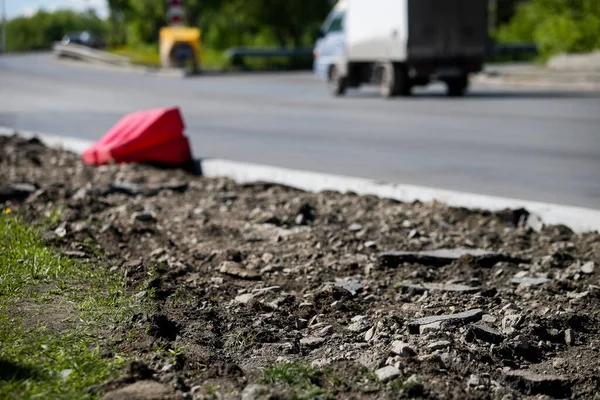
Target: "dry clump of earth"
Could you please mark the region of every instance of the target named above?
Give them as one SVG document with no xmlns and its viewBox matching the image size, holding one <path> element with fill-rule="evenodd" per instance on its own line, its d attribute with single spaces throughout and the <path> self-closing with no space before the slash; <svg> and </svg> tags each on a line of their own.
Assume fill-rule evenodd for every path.
<svg viewBox="0 0 600 400">
<path fill-rule="evenodd" d="M 194 399 L 227 398 L 260 399 L 315 398 L 372 399 L 401 398 L 464 399 L 595 398 L 599 389 L 600 321 L 600 235 L 594 232 L 579 234 L 564 226 L 545 226 L 524 210 L 485 211 L 453 208 L 437 203 L 405 203 L 368 196 L 332 192 L 310 193 L 267 183 L 238 184 L 228 179 L 207 179 L 185 171 L 140 165 L 88 167 L 73 153 L 45 147 L 39 140 L 0 136 L 0 206 L 10 206 L 19 216 L 32 221 L 55 216 L 44 238 L 71 257 L 93 260 L 125 276 L 127 288 L 152 306 L 123 325 L 111 327 L 105 349 L 126 352 L 134 361 L 120 379 L 106 384 L 105 399 L 135 398 Z M 295 387 L 294 376 L 307 376 L 308 381 Z"/>
</svg>

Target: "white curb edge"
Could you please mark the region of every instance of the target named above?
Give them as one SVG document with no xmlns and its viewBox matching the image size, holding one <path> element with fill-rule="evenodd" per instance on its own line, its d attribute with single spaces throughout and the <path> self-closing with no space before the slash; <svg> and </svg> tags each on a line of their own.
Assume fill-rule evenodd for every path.
<svg viewBox="0 0 600 400">
<path fill-rule="evenodd" d="M 493 211 L 524 208 L 529 212 L 538 216 L 547 224 L 564 224 L 576 232 L 600 231 L 600 210 L 578 207 L 469 193 L 409 185 L 379 182 L 374 180 L 327 174 L 217 159 L 199 161 L 203 175 L 209 177 L 228 177 L 240 183 L 263 181 L 289 186 L 308 191 L 317 192 L 324 190 L 331 190 L 343 193 L 350 191 L 362 195 L 371 195 L 407 202 L 419 201 L 423 202 L 438 201 L 450 206 Z M 59 147 L 79 154 L 93 143 L 92 141 L 0 127 L 0 135 L 12 135 L 17 133 L 24 137 L 37 137 L 49 146 Z"/>
</svg>

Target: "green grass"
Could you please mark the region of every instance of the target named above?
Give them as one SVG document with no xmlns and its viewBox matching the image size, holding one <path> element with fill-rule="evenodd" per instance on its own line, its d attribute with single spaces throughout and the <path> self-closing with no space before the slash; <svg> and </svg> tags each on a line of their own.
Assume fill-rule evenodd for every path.
<svg viewBox="0 0 600 400">
<path fill-rule="evenodd" d="M 292 390 L 292 399 L 303 400 L 327 400 L 336 398 L 330 392 L 321 387 L 321 382 L 323 373 L 317 369 L 301 363 L 281 363 L 273 366 L 263 371 L 259 382 L 266 384 L 282 384 L 287 386 Z"/>
<path fill-rule="evenodd" d="M 114 376 L 123 366 L 125 360 L 117 355 L 107 359 L 102 357 L 100 336 L 110 334 L 105 329 L 131 316 L 142 305 L 124 292 L 122 278 L 109 273 L 107 269 L 88 263 L 81 263 L 60 255 L 57 250 L 47 247 L 41 240 L 37 228 L 26 224 L 17 217 L 10 215 L 0 215 L 0 398 L 15 399 L 44 398 L 77 399 L 91 399 L 95 396 L 87 390 L 90 386 L 101 383 Z"/>
<path fill-rule="evenodd" d="M 142 45 L 137 45 L 133 46 L 129 45 L 111 50 L 112 53 L 129 58 L 129 59 L 132 64 L 150 67 L 160 67 L 161 63 L 158 46 L 157 44 L 146 44 Z M 203 69 L 218 70 L 224 70 L 229 68 L 229 61 L 225 56 L 224 52 L 208 48 L 202 48 L 200 56 L 200 64 Z"/>
<path fill-rule="evenodd" d="M 159 52 L 157 44 L 153 44 L 147 45 L 126 46 L 111 50 L 111 52 L 117 55 L 123 56 L 128 58 L 132 64 L 153 67 L 160 67 L 161 65 Z"/>
</svg>

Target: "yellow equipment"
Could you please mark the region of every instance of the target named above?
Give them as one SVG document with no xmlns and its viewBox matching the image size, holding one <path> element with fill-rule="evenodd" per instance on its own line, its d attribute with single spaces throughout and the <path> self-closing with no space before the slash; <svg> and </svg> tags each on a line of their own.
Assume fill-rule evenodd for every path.
<svg viewBox="0 0 600 400">
<path fill-rule="evenodd" d="M 201 37 L 201 33 L 199 29 L 195 28 L 174 26 L 175 27 L 164 27 L 160 29 L 159 48 L 161 62 L 164 67 L 173 67 L 178 68 L 191 67 L 197 70 L 201 56 L 201 46 L 200 41 Z"/>
</svg>

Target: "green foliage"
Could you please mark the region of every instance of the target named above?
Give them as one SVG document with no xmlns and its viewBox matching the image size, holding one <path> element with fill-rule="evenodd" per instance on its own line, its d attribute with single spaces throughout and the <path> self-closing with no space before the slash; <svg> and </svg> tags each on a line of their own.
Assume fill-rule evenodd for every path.
<svg viewBox="0 0 600 400">
<path fill-rule="evenodd" d="M 124 361 L 121 357 L 106 358 L 102 356 L 99 337 L 108 326 L 128 319 L 141 308 L 141 302 L 123 291 L 123 278 L 88 263 L 81 263 L 61 255 L 54 249 L 46 246 L 40 238 L 37 228 L 26 224 L 12 215 L 0 215 L 0 399 L 33 398 L 88 399 L 97 397 L 88 391 L 89 387 L 100 383 L 116 375 L 123 366 Z"/>
<path fill-rule="evenodd" d="M 328 400 L 336 398 L 332 394 L 321 386 L 321 381 L 324 374 L 320 371 L 307 365 L 299 363 L 281 363 L 273 366 L 263 371 L 260 382 L 267 384 L 283 384 L 288 386 L 292 391 L 292 399 L 297 400 Z"/>
<path fill-rule="evenodd" d="M 532 41 L 538 44 L 541 56 L 545 59 L 557 54 L 565 52 L 569 53 L 586 52 L 600 48 L 600 1 L 596 0 L 532 0 L 519 5 L 515 17 L 507 24 L 500 27 L 497 34 L 497 39 L 504 42 L 513 41 Z"/>
<path fill-rule="evenodd" d="M 58 41 L 66 34 L 73 31 L 87 30 L 96 35 L 103 36 L 106 31 L 106 24 L 96 14 L 91 11 L 84 13 L 78 13 L 67 10 L 61 10 L 51 13 L 43 11 L 39 11 L 31 17 L 21 17 L 10 20 L 7 24 L 7 50 L 12 52 L 38 50 L 49 49 L 54 41 Z"/>
<path fill-rule="evenodd" d="M 187 25 L 199 27 L 203 33 L 203 42 L 206 47 L 222 50 L 232 46 L 264 46 L 275 45 L 285 47 L 293 47 L 310 46 L 314 39 L 313 34 L 323 21 L 334 2 L 321 0 L 286 1 L 274 0 L 187 0 L 186 5 Z M 131 44 L 157 42 L 160 28 L 166 24 L 166 2 L 155 0 L 108 0 L 111 13 L 111 21 L 123 21 L 127 28 L 127 41 Z"/>
</svg>

